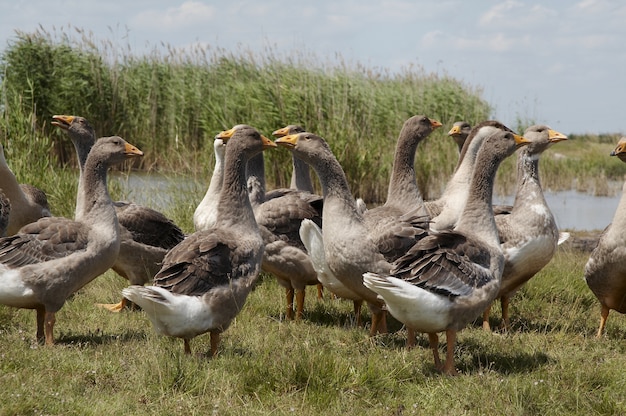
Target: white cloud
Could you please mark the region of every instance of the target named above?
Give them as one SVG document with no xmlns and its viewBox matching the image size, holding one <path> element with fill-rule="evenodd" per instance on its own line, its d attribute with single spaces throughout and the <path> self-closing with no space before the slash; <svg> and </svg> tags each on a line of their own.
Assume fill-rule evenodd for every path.
<svg viewBox="0 0 626 416">
<path fill-rule="evenodd" d="M 610 7 L 612 2 L 604 0 L 582 0 L 575 5 L 575 8 L 587 12 L 597 13 L 606 11 Z"/>
<path fill-rule="evenodd" d="M 513 0 L 507 0 L 494 6 L 485 13 L 479 18 L 479 25 L 484 27 L 489 25 L 495 24 L 499 25 L 502 21 L 514 21 L 516 20 L 511 20 L 514 16 L 510 12 L 515 9 L 518 9 L 524 6 L 523 3 Z"/>
<path fill-rule="evenodd" d="M 523 34 L 519 36 L 515 36 L 502 32 L 464 36 L 451 35 L 442 31 L 437 30 L 426 33 L 421 39 L 421 46 L 431 49 L 440 50 L 452 50 L 463 53 L 473 53 L 477 52 L 484 53 L 502 53 L 514 51 L 518 51 L 531 45 L 532 43 L 529 35 Z"/>
<path fill-rule="evenodd" d="M 131 20 L 131 24 L 141 27 L 147 27 L 165 29 L 178 29 L 205 22 L 212 20 L 216 14 L 215 8 L 198 1 L 186 1 L 179 6 L 175 7 L 171 7 L 164 10 L 158 10 L 152 9 L 141 12 Z"/>
</svg>

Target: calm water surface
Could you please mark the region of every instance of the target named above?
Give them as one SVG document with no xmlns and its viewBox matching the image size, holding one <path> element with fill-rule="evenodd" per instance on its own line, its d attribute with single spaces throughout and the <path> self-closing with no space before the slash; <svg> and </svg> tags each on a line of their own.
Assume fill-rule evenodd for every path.
<svg viewBox="0 0 626 416">
<path fill-rule="evenodd" d="M 127 199 L 161 210 L 167 210 L 169 206 L 181 201 L 197 204 L 205 194 L 210 178 L 196 181 L 190 178 L 170 177 L 161 174 L 133 172 L 127 175 L 114 173 L 110 179 L 119 183 L 127 196 Z M 611 222 L 621 196 L 621 191 L 617 192 L 615 196 L 599 197 L 571 190 L 555 192 L 545 192 L 544 194 L 560 229 L 577 230 L 602 230 Z M 494 204 L 512 204 L 515 196 L 494 196 Z"/>
</svg>

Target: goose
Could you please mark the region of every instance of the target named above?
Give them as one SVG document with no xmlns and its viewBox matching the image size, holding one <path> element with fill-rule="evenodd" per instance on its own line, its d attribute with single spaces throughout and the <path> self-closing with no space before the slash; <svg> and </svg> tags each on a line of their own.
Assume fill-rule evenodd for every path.
<svg viewBox="0 0 626 416">
<path fill-rule="evenodd" d="M 223 167 L 225 151 L 225 141 L 218 137 L 214 138 L 214 149 L 215 161 L 214 170 L 206 193 L 204 197 L 197 207 L 193 215 L 194 226 L 196 231 L 205 230 L 210 228 L 214 225 L 217 218 L 217 207 L 219 200 L 219 195 L 221 191 L 223 179 Z"/>
<path fill-rule="evenodd" d="M 601 308 L 601 316 L 599 328 L 596 337 L 601 338 L 605 329 L 610 310 L 614 310 L 622 314 L 626 314 L 626 235 L 624 231 L 626 227 L 626 182 L 623 187 L 621 198 L 612 221 L 603 232 L 597 245 L 590 255 L 584 269 L 584 278 L 589 288 L 600 302 Z M 621 137 L 615 149 L 611 152 L 611 156 L 617 156 L 621 161 L 626 162 L 626 137 Z"/>
<path fill-rule="evenodd" d="M 313 194 L 315 193 L 309 166 L 304 162 L 292 154 L 292 173 L 290 185 L 290 189 L 295 189 Z M 272 135 L 277 138 L 296 133 L 304 132 L 306 130 L 300 125 L 292 124 L 276 130 L 272 132 Z M 317 295 L 318 299 L 323 299 L 323 287 L 322 283 L 317 283 Z M 308 254 L 310 255 L 309 247 L 305 245 Z M 300 237 L 302 241 L 302 236 L 300 233 Z"/>
<path fill-rule="evenodd" d="M 249 196 L 265 246 L 262 265 L 262 270 L 275 276 L 279 285 L 285 288 L 286 306 L 286 319 L 300 320 L 303 314 L 305 297 L 305 289 L 307 285 L 319 285 L 317 275 L 298 233 L 301 221 L 306 218 L 311 219 L 321 226 L 321 215 L 323 204 L 323 197 L 308 192 L 287 188 L 278 188 L 266 193 L 265 180 L 264 159 L 262 153 L 250 159 L 247 166 L 247 180 Z M 246 125 L 238 125 L 219 134 L 223 137 L 227 137 Z M 294 296 L 296 302 L 294 315 Z"/>
<path fill-rule="evenodd" d="M 43 217 L 50 217 L 51 214 L 46 195 L 43 191 L 29 184 L 19 184 L 14 174 L 9 167 L 4 154 L 4 148 L 0 143 L 0 187 L 6 197 L 10 202 L 12 209 L 8 219 L 8 223 L 6 231 L 6 235 L 14 235 L 25 225 L 34 222 Z"/>
<path fill-rule="evenodd" d="M 366 302 L 372 315 L 371 336 L 386 331 L 384 304 L 374 292 L 364 286 L 362 276 L 364 272 L 371 271 L 385 273 L 390 270 L 391 265 L 381 251 L 379 240 L 388 241 L 378 235 L 372 235 L 365 222 L 364 215 L 359 212 L 355 200 L 352 196 L 344 171 L 325 140 L 313 133 L 305 132 L 285 136 L 277 139 L 275 143 L 288 149 L 311 166 L 316 171 L 322 187 L 324 202 L 324 208 L 322 217 L 323 227 L 323 249 L 325 264 L 333 275 L 360 300 Z M 388 237 L 406 234 L 412 237 L 417 233 L 414 228 L 400 226 L 390 227 Z M 383 251 L 393 252 L 392 248 L 383 248 Z"/>
<path fill-rule="evenodd" d="M 460 154 L 458 164 L 452 177 L 446 185 L 444 192 L 438 200 L 425 201 L 425 206 L 428 213 L 432 219 L 430 225 L 430 230 L 444 230 L 454 228 L 466 201 L 468 196 L 469 187 L 478 151 L 482 144 L 483 140 L 499 130 L 512 132 L 511 130 L 496 120 L 487 120 L 476 125 L 471 131 Z"/>
<path fill-rule="evenodd" d="M 211 343 L 211 357 L 217 354 L 221 333 L 227 329 L 244 305 L 259 276 L 264 246 L 247 193 L 246 170 L 247 161 L 256 154 L 276 145 L 251 127 L 246 126 L 235 130 L 230 137 L 222 137 L 227 143 L 228 150 L 225 155 L 223 184 L 219 199 L 217 220 L 212 228 L 195 232 L 169 251 L 164 260 L 163 266 L 154 279 L 154 285 L 148 286 L 133 285 L 122 290 L 123 296 L 140 305 L 147 315 L 158 333 L 184 339 L 184 353 L 191 354 L 190 339 L 210 331 Z"/>
<path fill-rule="evenodd" d="M 505 264 L 500 289 L 497 296 L 500 300 L 502 308 L 502 327 L 507 331 L 511 325 L 508 312 L 510 299 L 518 289 L 550 262 L 555 253 L 561 237 L 553 215 L 544 197 L 539 176 L 539 159 L 542 153 L 553 144 L 567 139 L 567 136 L 544 125 L 533 125 L 525 130 L 524 137 L 531 142 L 518 153 L 517 164 L 517 189 L 514 203 L 510 213 L 496 215 L 495 219 L 505 259 Z M 483 329 L 490 330 L 489 320 L 490 306 L 483 312 Z"/>
<path fill-rule="evenodd" d="M 417 146 L 437 128 L 442 125 L 439 121 L 431 119 L 423 115 L 415 115 L 406 120 L 401 128 L 395 149 L 391 176 L 389 182 L 387 197 L 385 204 L 363 212 L 363 218 L 371 236 L 387 260 L 392 261 L 404 254 L 414 243 L 426 233 L 429 219 L 420 190 L 417 185 L 414 163 Z"/>
<path fill-rule="evenodd" d="M 453 138 L 458 147 L 458 152 L 461 153 L 465 142 L 471 131 L 471 126 L 468 122 L 464 121 L 458 121 L 453 124 L 453 127 L 449 130 L 447 134 Z"/>
<path fill-rule="evenodd" d="M 0 239 L 0 304 L 20 308 L 35 309 L 37 317 L 37 339 L 48 345 L 54 344 L 53 331 L 56 313 L 64 304 L 68 297 L 111 267 L 117 257 L 120 247 L 118 221 L 107 188 L 106 179 L 108 167 L 132 157 L 143 156 L 142 152 L 119 137 L 114 136 L 98 139 L 86 161 L 77 199 L 83 200 L 84 208 L 75 220 L 58 217 L 45 217 L 25 226 L 15 235 Z"/>
<path fill-rule="evenodd" d="M 161 213 L 151 208 L 124 201 L 114 201 L 114 205 L 120 226 L 120 234 L 121 248 L 117 259 L 112 267 L 115 272 L 129 281 L 130 285 L 142 285 L 151 281 L 155 273 L 160 269 L 161 263 L 167 251 L 183 240 L 185 236 L 181 229 L 171 220 Z M 84 117 L 64 115 L 54 115 L 52 124 L 62 129 L 73 142 L 77 154 L 80 170 L 79 183 L 82 181 L 84 166 L 89 153 L 95 141 L 95 130 Z M 113 312 L 119 312 L 130 306 L 127 299 L 122 299 L 118 304 L 98 304 Z M 83 199 L 77 198 L 75 217 L 79 216 L 85 208 Z"/>
<path fill-rule="evenodd" d="M 386 203 L 376 208 L 368 210 L 365 216 L 373 215 L 379 213 L 396 217 L 404 214 L 415 209 L 415 207 L 423 205 L 422 195 L 417 185 L 414 163 L 417 146 L 437 128 L 443 125 L 438 121 L 422 115 L 415 115 L 405 121 L 400 131 L 395 149 L 391 176 L 389 182 Z"/>
<path fill-rule="evenodd" d="M 504 266 L 504 258 L 500 245 L 492 209 L 493 182 L 500 162 L 512 154 L 518 146 L 528 143 L 523 137 L 509 132 L 498 130 L 485 139 L 477 155 L 476 166 L 471 180 L 468 200 L 454 229 L 431 233 L 419 241 L 402 257 L 395 262 L 389 273 L 366 272 L 363 277 L 365 286 L 379 295 L 384 301 L 389 312 L 398 320 L 415 331 L 428 333 L 430 346 L 432 350 L 436 368 L 448 375 L 457 374 L 454 362 L 454 349 L 457 333 L 480 314 L 497 295 Z M 441 364 L 438 352 L 438 332 L 446 331 L 447 350 L 445 364 Z"/>
</svg>

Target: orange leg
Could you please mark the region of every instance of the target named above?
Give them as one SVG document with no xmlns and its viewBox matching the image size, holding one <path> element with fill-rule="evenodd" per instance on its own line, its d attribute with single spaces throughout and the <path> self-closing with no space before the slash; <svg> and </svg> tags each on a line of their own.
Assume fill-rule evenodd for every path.
<svg viewBox="0 0 626 416">
<path fill-rule="evenodd" d="M 491 307 L 493 305 L 490 304 L 483 313 L 483 322 L 482 326 L 485 331 L 491 331 L 491 328 L 489 322 L 489 318 Z"/>
<path fill-rule="evenodd" d="M 384 309 L 381 318 L 381 320 L 377 329 L 379 334 L 387 334 L 388 332 L 387 321 L 386 316 L 387 318 L 387 311 L 385 310 Z"/>
<path fill-rule="evenodd" d="M 446 361 L 443 367 L 442 371 L 444 374 L 453 376 L 458 374 L 454 364 L 454 350 L 456 342 L 456 330 L 447 329 L 446 332 L 446 338 L 447 346 L 446 357 Z"/>
<path fill-rule="evenodd" d="M 442 366 L 439 355 L 438 348 L 438 334 L 436 333 L 428 333 L 429 343 L 431 349 L 433 353 L 433 355 L 435 367 L 438 371 L 442 371 Z"/>
<path fill-rule="evenodd" d="M 382 334 L 387 333 L 386 312 L 385 310 L 381 310 L 372 314 L 372 323 L 370 331 L 370 336 L 374 336 L 378 333 Z"/>
<path fill-rule="evenodd" d="M 287 288 L 286 291 L 286 297 L 287 303 L 286 316 L 288 320 L 292 320 L 294 317 L 293 310 L 294 290 L 293 288 Z"/>
<path fill-rule="evenodd" d="M 42 306 L 37 308 L 36 309 L 37 332 L 36 334 L 37 342 L 42 343 L 46 342 L 45 341 L 44 322 L 45 324 L 45 308 Z"/>
<path fill-rule="evenodd" d="M 55 312 L 49 312 L 45 311 L 45 344 L 49 346 L 54 344 L 53 328 L 56 320 L 55 316 Z"/>
<path fill-rule="evenodd" d="M 502 313 L 502 328 L 506 331 L 508 331 L 510 327 L 509 306 L 510 302 L 510 298 L 507 296 L 503 296 L 500 298 Z"/>
<path fill-rule="evenodd" d="M 98 306 L 106 309 L 112 312 L 120 312 L 126 308 L 127 308 L 129 302 L 126 298 L 122 298 L 122 299 L 119 303 L 113 304 L 99 304 L 101 303 L 95 304 Z"/>
<path fill-rule="evenodd" d="M 214 357 L 217 355 L 219 343 L 220 343 L 220 332 L 216 330 L 212 330 L 211 332 L 210 330 L 211 341 L 210 339 L 211 347 L 211 356 Z"/>
<path fill-rule="evenodd" d="M 296 292 L 296 314 L 295 319 L 299 321 L 302 317 L 304 307 L 305 297 L 305 290 L 301 290 Z"/>
<path fill-rule="evenodd" d="M 323 285 L 320 283 L 318 283 L 317 286 L 317 298 L 319 299 L 323 299 Z"/>
<path fill-rule="evenodd" d="M 596 338 L 601 338 L 605 328 L 609 313 L 610 309 L 606 306 L 605 305 L 601 305 L 601 316 L 599 329 L 597 333 Z"/>
</svg>

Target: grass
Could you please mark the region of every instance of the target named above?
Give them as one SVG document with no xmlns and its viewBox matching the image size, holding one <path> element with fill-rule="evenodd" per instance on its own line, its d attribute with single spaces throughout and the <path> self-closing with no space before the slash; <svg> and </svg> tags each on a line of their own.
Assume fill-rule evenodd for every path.
<svg viewBox="0 0 626 416">
<path fill-rule="evenodd" d="M 350 302 L 326 299 L 318 302 L 311 287 L 307 298 L 305 320 L 297 322 L 284 321 L 282 289 L 267 275 L 250 296 L 244 309 L 224 335 L 218 358 L 185 357 L 180 340 L 157 336 L 143 312 L 110 313 L 93 305 L 97 302 L 116 302 L 125 282 L 110 271 L 90 284 L 73 297 L 58 314 L 56 329 L 58 344 L 51 348 L 36 345 L 34 312 L 0 306 L 0 414 L 95 414 L 124 412 L 134 414 L 379 414 L 489 414 L 622 414 L 626 411 L 624 367 L 626 363 L 626 320 L 617 313 L 610 316 L 605 337 L 595 340 L 600 308 L 581 277 L 587 254 L 561 249 L 550 264 L 523 288 L 512 301 L 512 330 L 508 333 L 484 333 L 477 323 L 461 332 L 456 350 L 458 378 L 443 377 L 435 371 L 425 337 L 420 338 L 414 351 L 404 349 L 405 330 L 393 320 L 390 334 L 369 339 L 366 329 L 354 327 Z M 206 334 L 193 340 L 192 351 L 205 354 L 209 349 L 209 338 Z M 497 306 L 491 324 L 500 324 Z"/>
</svg>

